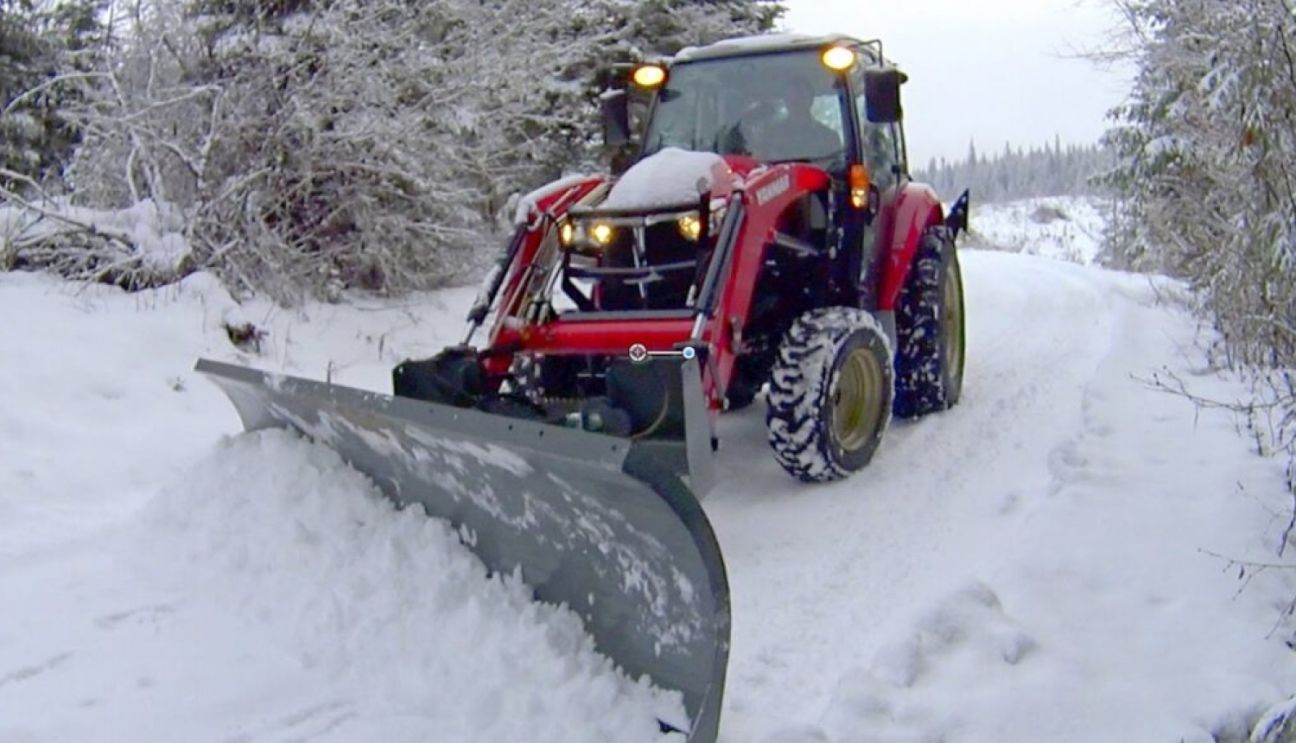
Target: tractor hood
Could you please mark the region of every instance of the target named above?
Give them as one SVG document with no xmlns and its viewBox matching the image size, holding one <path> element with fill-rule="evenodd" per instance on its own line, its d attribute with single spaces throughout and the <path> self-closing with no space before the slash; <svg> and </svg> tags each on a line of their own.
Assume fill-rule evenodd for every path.
<svg viewBox="0 0 1296 743">
<path fill-rule="evenodd" d="M 611 189 L 608 196 L 599 207 L 599 211 L 632 212 L 652 212 L 678 207 L 694 206 L 718 184 L 731 185 L 737 177 L 735 170 L 725 157 L 709 152 L 696 152 L 673 148 L 667 148 L 641 160 L 624 173 Z"/>
</svg>

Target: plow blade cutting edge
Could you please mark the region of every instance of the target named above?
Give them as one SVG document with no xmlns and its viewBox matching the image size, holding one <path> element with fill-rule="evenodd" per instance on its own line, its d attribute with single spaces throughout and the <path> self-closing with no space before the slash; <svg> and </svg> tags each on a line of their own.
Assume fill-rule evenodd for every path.
<svg viewBox="0 0 1296 743">
<path fill-rule="evenodd" d="M 421 504 L 430 516 L 448 520 L 489 570 L 506 575 L 518 569 L 538 600 L 566 606 L 580 615 L 600 651 L 632 677 L 647 674 L 658 687 L 681 691 L 690 721 L 662 721 L 688 733 L 689 742 L 708 743 L 717 736 L 729 643 L 730 615 L 728 585 L 718 544 L 698 501 L 674 468 L 664 465 L 647 446 L 629 440 L 260 371 L 203 359 L 195 367 L 226 392 L 248 431 L 274 427 L 289 428 L 332 448 L 400 505 Z"/>
</svg>

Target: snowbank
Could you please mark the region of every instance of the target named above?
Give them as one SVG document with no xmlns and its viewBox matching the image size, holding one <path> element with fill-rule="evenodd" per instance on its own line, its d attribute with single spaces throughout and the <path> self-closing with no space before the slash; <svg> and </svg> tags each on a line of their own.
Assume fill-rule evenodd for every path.
<svg viewBox="0 0 1296 743">
<path fill-rule="evenodd" d="M 1216 373 L 1197 350 L 1197 321 L 1169 301 L 1179 285 L 1036 257 L 968 250 L 964 255 L 969 359 L 960 406 L 919 422 L 894 422 L 868 471 L 831 486 L 805 487 L 788 479 L 771 457 L 760 406 L 720 419 L 719 485 L 703 504 L 723 549 L 732 589 L 733 638 L 721 731 L 725 742 L 924 740 L 1077 743 L 1099 740 L 1245 740 L 1249 726 L 1283 728 L 1296 682 L 1290 607 L 1296 572 L 1243 568 L 1229 559 L 1271 564 L 1291 509 L 1280 462 L 1254 457 L 1230 416 L 1149 387 L 1150 373 L 1172 371 L 1209 398 L 1245 396 L 1245 385 Z M 31 274 L 0 275 L 0 464 L 0 741 L 420 741 L 656 738 L 652 717 L 679 713 L 675 699 L 613 674 L 562 610 L 532 605 L 512 577 L 490 577 L 443 526 L 391 508 L 329 452 L 276 432 L 246 436 L 225 396 L 191 371 L 198 355 L 375 390 L 388 389 L 392 365 L 457 342 L 474 290 L 462 289 L 383 302 L 365 298 L 284 310 L 262 301 L 238 304 L 209 276 L 197 274 L 170 288 L 133 294 Z M 234 348 L 222 325 L 249 321 L 265 333 L 258 353 Z"/>
<path fill-rule="evenodd" d="M 123 209 L 99 209 L 74 205 L 64 199 L 35 203 L 32 210 L 13 205 L 0 205 L 0 253 L 38 253 L 41 245 L 66 240 L 83 242 L 86 237 L 106 238 L 114 243 L 114 260 L 134 262 L 133 268 L 153 276 L 172 278 L 179 274 L 192 251 L 185 233 L 185 219 L 179 208 L 168 203 L 145 199 Z M 81 249 L 88 252 L 103 249 L 84 244 Z"/>
<path fill-rule="evenodd" d="M 536 604 L 513 577 L 489 576 L 444 524 L 394 509 L 331 452 L 276 432 L 244 436 L 229 400 L 191 369 L 200 355 L 380 390 L 388 389 L 391 365 L 455 341 L 471 290 L 461 289 L 385 302 L 363 299 L 284 310 L 266 301 L 236 303 L 213 276 L 197 273 L 167 288 L 130 293 L 111 286 L 71 284 L 43 274 L 0 272 L 0 345 L 11 351 L 0 358 L 0 595 L 6 596 L 0 627 L 0 741 L 371 741 L 659 740 L 657 717 L 680 721 L 680 699 L 614 673 L 568 611 Z M 232 346 L 224 325 L 250 321 L 265 334 L 257 355 Z"/>
<path fill-rule="evenodd" d="M 1103 200 L 1094 197 L 1046 197 L 1003 203 L 978 204 L 974 201 L 970 219 L 971 235 L 967 242 L 969 247 L 1035 255 L 1086 265 L 1094 264 L 1100 252 L 1105 221 Z"/>
<path fill-rule="evenodd" d="M 340 724 L 331 734 L 338 739 L 363 739 L 364 719 L 379 714 L 405 717 L 439 741 L 660 741 L 657 719 L 685 720 L 680 696 L 627 680 L 597 653 L 574 612 L 531 602 L 530 590 L 514 576 L 491 576 L 445 523 L 427 518 L 419 508 L 397 511 L 366 479 L 346 466 L 333 451 L 275 430 L 229 439 L 159 495 L 139 521 L 135 559 L 164 584 L 253 621 L 282 647 L 290 648 L 301 667 L 333 680 L 357 708 L 357 719 Z"/>
</svg>

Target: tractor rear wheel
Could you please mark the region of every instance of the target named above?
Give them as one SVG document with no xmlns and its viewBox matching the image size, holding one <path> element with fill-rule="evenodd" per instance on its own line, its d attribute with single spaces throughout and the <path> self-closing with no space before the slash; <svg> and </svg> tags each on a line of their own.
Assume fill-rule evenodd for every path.
<svg viewBox="0 0 1296 743">
<path fill-rule="evenodd" d="M 896 387 L 894 414 L 901 418 L 915 418 L 952 407 L 957 403 L 961 394 L 965 357 L 964 301 L 960 267 L 950 231 L 944 227 L 934 227 L 924 234 L 900 298 L 896 321 L 898 346 L 895 359 Z"/>
<path fill-rule="evenodd" d="M 796 320 L 783 338 L 769 381 L 767 425 L 775 458 L 788 473 L 804 481 L 818 482 L 838 480 L 867 465 L 878 446 L 891 416 L 893 393 L 892 355 L 883 329 L 869 313 L 855 308 L 833 307 L 809 311 Z"/>
</svg>

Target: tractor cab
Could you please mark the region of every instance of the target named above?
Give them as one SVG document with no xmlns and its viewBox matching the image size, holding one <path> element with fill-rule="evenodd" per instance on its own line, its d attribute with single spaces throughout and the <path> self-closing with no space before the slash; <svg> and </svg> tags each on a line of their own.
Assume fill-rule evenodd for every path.
<svg viewBox="0 0 1296 743">
<path fill-rule="evenodd" d="M 849 155 L 848 123 L 844 104 L 844 80 L 825 67 L 814 49 L 798 51 L 706 60 L 676 66 L 658 92 L 639 155 L 645 158 L 670 147 L 745 157 L 767 164 L 796 161 L 812 163 L 831 171 L 844 172 Z"/>
<path fill-rule="evenodd" d="M 710 258 L 715 254 L 732 188 L 780 165 L 802 166 L 751 195 L 760 208 L 779 190 L 795 186 L 799 196 L 777 215 L 771 240 L 778 248 L 762 281 L 768 309 L 789 317 L 808 306 L 835 303 L 860 305 L 859 295 L 874 293 L 868 279 L 876 234 L 871 227 L 885 193 L 906 173 L 898 91 L 904 75 L 884 62 L 880 42 L 862 42 L 844 36 L 810 37 L 778 35 L 741 39 L 683 51 L 669 62 L 642 64 L 628 71 L 624 87 L 605 96 L 605 134 L 609 144 L 630 155 L 618 178 L 571 207 L 558 231 L 561 272 L 543 287 L 552 293 L 553 307 L 563 312 L 696 311 L 704 297 Z M 805 275 L 815 275 L 820 290 L 811 297 L 787 297 L 783 285 L 798 286 Z M 631 136 L 631 104 L 646 110 L 640 136 Z"/>
<path fill-rule="evenodd" d="M 626 91 L 614 91 L 605 97 L 605 137 L 610 146 L 633 152 L 633 162 L 670 148 L 747 157 L 764 164 L 798 161 L 814 164 L 845 180 L 852 165 L 863 165 L 878 185 L 889 185 L 905 171 L 899 87 L 907 78 L 883 58 L 881 41 L 864 42 L 845 36 L 766 35 L 683 50 L 670 61 L 640 65 L 631 71 Z M 647 102 L 641 138 L 632 134 L 629 111 Z"/>
</svg>

